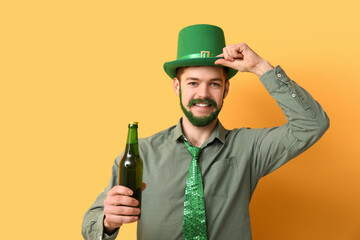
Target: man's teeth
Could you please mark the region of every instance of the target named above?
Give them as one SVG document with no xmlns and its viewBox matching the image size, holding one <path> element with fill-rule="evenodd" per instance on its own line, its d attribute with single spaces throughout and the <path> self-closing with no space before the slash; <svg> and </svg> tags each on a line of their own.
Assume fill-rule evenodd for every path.
<svg viewBox="0 0 360 240">
<path fill-rule="evenodd" d="M 197 103 L 196 106 L 202 107 L 206 107 L 211 105 L 209 104 L 201 103 Z"/>
</svg>

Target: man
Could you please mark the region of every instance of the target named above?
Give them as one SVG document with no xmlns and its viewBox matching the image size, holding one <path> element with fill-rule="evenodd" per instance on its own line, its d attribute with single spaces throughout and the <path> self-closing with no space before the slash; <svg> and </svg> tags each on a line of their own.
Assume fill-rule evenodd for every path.
<svg viewBox="0 0 360 240">
<path fill-rule="evenodd" d="M 255 53 L 244 43 L 237 44 L 225 47 L 224 35 L 219 27 L 208 25 L 194 25 L 183 29 L 179 34 L 178 53 L 177 60 L 164 64 L 165 72 L 173 79 L 174 92 L 180 97 L 180 104 L 184 114 L 177 125 L 147 138 L 139 140 L 140 154 L 144 163 L 143 179 L 146 184 L 146 189 L 143 193 L 140 221 L 137 216 L 140 212 L 137 201 L 131 197 L 132 191 L 122 186 L 117 186 L 119 157 L 115 160 L 109 185 L 99 196 L 85 215 L 83 225 L 83 236 L 87 239 L 115 239 L 121 225 L 138 221 L 138 239 L 164 240 L 179 239 L 238 239 L 247 240 L 252 239 L 251 234 L 249 207 L 251 197 L 260 178 L 275 170 L 307 149 L 321 137 L 330 125 L 326 114 L 321 107 L 306 91 L 290 80 L 280 66 L 274 67 Z M 229 79 L 235 75 L 237 71 L 254 73 L 258 76 L 265 87 L 286 115 L 287 123 L 279 127 L 260 129 L 250 129 L 244 128 L 227 130 L 222 126 L 217 117 L 222 107 L 230 86 Z"/>
</svg>

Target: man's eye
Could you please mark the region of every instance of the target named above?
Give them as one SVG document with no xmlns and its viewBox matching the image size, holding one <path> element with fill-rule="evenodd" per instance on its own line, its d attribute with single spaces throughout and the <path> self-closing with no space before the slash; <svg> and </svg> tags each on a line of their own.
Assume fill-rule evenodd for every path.
<svg viewBox="0 0 360 240">
<path fill-rule="evenodd" d="M 198 85 L 197 84 L 196 82 L 189 82 L 189 85 L 194 86 Z"/>
<path fill-rule="evenodd" d="M 211 85 L 215 87 L 219 87 L 221 85 L 218 83 L 211 83 Z"/>
</svg>

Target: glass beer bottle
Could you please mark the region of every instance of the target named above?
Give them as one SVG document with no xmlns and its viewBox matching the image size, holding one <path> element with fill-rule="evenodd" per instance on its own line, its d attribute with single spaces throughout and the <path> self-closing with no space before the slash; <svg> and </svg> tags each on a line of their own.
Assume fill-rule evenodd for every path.
<svg viewBox="0 0 360 240">
<path fill-rule="evenodd" d="M 141 159 L 139 155 L 138 140 L 137 130 L 138 126 L 138 122 L 130 122 L 128 126 L 128 134 L 126 146 L 123 157 L 120 161 L 119 166 L 119 185 L 127 187 L 133 191 L 133 195 L 131 196 L 139 201 L 139 208 L 141 208 L 142 183 L 143 168 L 143 164 Z M 140 214 L 139 217 L 140 220 Z"/>
</svg>

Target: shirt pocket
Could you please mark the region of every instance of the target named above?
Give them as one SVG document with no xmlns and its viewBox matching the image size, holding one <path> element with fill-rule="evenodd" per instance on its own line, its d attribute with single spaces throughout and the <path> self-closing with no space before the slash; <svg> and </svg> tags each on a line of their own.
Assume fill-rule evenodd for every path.
<svg viewBox="0 0 360 240">
<path fill-rule="evenodd" d="M 214 196 L 218 196 L 227 197 L 234 193 L 236 191 L 238 183 L 239 183 L 238 166 L 236 159 L 236 157 L 231 157 L 226 159 L 215 162 L 211 167 L 205 183 L 208 188 L 209 194 Z"/>
</svg>

